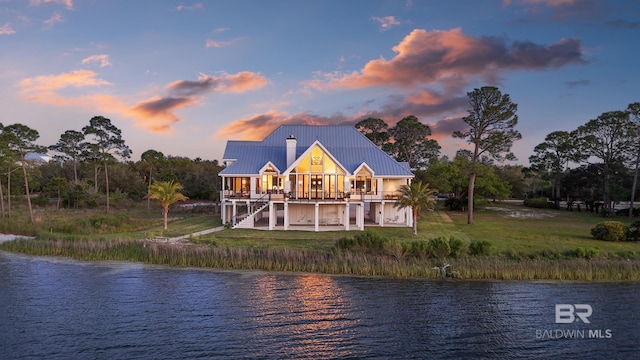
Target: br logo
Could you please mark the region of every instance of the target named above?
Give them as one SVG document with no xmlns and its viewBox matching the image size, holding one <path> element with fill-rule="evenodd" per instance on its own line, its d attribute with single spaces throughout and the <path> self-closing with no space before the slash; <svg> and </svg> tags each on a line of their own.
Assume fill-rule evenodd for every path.
<svg viewBox="0 0 640 360">
<path fill-rule="evenodd" d="M 586 324 L 590 323 L 587 317 L 591 316 L 593 311 L 591 305 L 585 304 L 555 304 L 555 323 L 572 323 L 579 320 Z"/>
</svg>

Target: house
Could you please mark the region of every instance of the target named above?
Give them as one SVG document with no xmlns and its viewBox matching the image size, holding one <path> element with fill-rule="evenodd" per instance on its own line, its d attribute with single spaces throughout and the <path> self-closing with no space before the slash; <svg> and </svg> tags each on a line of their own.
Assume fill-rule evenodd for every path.
<svg viewBox="0 0 640 360">
<path fill-rule="evenodd" d="M 412 226 L 412 209 L 399 209 L 394 206 L 402 185 L 408 185 L 414 176 L 407 163 L 397 162 L 352 126 L 330 126 L 282 125 L 261 141 L 228 141 L 223 158 L 226 167 L 218 174 L 222 177 L 221 214 L 224 223 L 229 223 L 235 228 L 250 228 L 292 230 L 363 230 L 365 226 Z"/>
</svg>

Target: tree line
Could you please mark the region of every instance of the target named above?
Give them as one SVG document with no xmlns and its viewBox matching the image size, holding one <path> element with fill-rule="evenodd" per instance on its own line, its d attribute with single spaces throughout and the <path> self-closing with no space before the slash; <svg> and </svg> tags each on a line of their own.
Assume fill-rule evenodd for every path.
<svg viewBox="0 0 640 360">
<path fill-rule="evenodd" d="M 100 116 L 91 117 L 88 125 L 79 130 L 66 130 L 55 145 L 45 146 L 37 145 L 38 131 L 22 124 L 0 125 L 0 216 L 11 216 L 11 196 L 38 193 L 38 197 L 26 196 L 30 219 L 34 221 L 32 201 L 42 206 L 54 198 L 57 207 L 80 208 L 91 208 L 103 206 L 108 213 L 113 200 L 141 200 L 146 197 L 154 181 L 175 181 L 183 186 L 182 193 L 188 198 L 208 200 L 218 200 L 220 188 L 218 174 L 222 168 L 216 160 L 212 161 L 182 157 L 166 156 L 161 152 L 151 149 L 144 152 L 138 161 L 131 161 L 131 151 L 122 136 L 121 130 L 111 123 L 110 119 Z M 54 153 L 52 161 L 44 162 L 29 158 L 35 154 L 43 154 L 49 151 Z"/>
<path fill-rule="evenodd" d="M 508 94 L 502 94 L 497 87 L 486 86 L 467 93 L 469 101 L 468 115 L 462 118 L 465 125 L 463 130 L 452 133 L 452 137 L 466 141 L 472 150 L 458 149 L 453 159 L 440 155 L 441 146 L 431 137 L 431 129 L 414 116 L 407 116 L 391 127 L 383 119 L 367 118 L 355 124 L 356 128 L 381 149 L 398 161 L 406 162 L 418 180 L 447 195 L 450 208 L 462 208 L 468 211 L 468 224 L 473 223 L 474 198 L 496 200 L 509 198 L 546 197 L 556 200 L 602 201 L 605 212 L 612 213 L 614 201 L 631 201 L 630 216 L 637 195 L 638 169 L 640 162 L 640 103 L 630 104 L 626 110 L 606 112 L 572 131 L 553 131 L 533 150 L 534 154 L 529 158 L 531 166 L 503 165 L 502 160 L 516 160 L 511 150 L 513 143 L 522 137 L 516 126 L 518 122 L 517 107 Z M 122 137 L 121 131 L 103 116 L 95 116 L 81 130 L 66 130 L 55 145 L 37 146 L 38 131 L 21 124 L 0 125 L 0 210 L 2 216 L 11 216 L 11 196 L 38 193 L 43 196 L 25 198 L 33 222 L 32 200 L 44 204 L 53 198 L 57 207 L 84 208 L 103 206 L 109 212 L 112 200 L 128 199 L 141 200 L 146 197 L 154 181 L 173 181 L 183 186 L 182 193 L 192 199 L 218 200 L 220 188 L 218 173 L 224 168 L 216 161 L 169 156 L 152 149 L 143 152 L 139 161 L 131 161 L 131 151 Z M 55 152 L 53 161 L 33 166 L 28 154 Z"/>
<path fill-rule="evenodd" d="M 468 224 L 473 223 L 473 211 L 474 197 L 493 200 L 510 198 L 545 197 L 553 200 L 557 208 L 561 200 L 600 204 L 606 214 L 613 214 L 615 202 L 630 201 L 629 216 L 633 216 L 634 203 L 638 196 L 638 175 L 640 163 L 640 103 L 630 103 L 626 110 L 606 112 L 571 131 L 554 131 L 547 135 L 544 142 L 534 148 L 529 167 L 518 165 L 503 165 L 502 160 L 517 160 L 510 150 L 514 142 L 523 136 L 515 128 L 518 121 L 516 104 L 512 102 L 508 94 L 502 94 L 496 87 L 483 87 L 468 93 L 469 105 L 468 115 L 462 118 L 466 126 L 464 130 L 453 132 L 452 137 L 463 139 L 470 144 L 471 150 L 459 149 L 453 159 L 440 155 L 440 147 L 436 140 L 427 138 L 432 134 L 429 126 L 421 123 L 415 116 L 404 117 L 392 128 L 382 119 L 368 118 L 356 123 L 356 128 L 379 147 L 398 161 L 407 162 L 416 175 L 416 179 L 448 195 L 447 204 L 453 209 L 468 209 Z"/>
</svg>

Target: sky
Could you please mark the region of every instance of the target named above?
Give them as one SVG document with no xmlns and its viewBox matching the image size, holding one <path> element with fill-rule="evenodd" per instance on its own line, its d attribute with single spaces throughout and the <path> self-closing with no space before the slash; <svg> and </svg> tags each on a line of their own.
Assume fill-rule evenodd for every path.
<svg viewBox="0 0 640 360">
<path fill-rule="evenodd" d="M 483 86 L 496 86 L 518 106 L 518 129 L 524 137 L 511 147 L 520 164 L 526 165 L 534 147 L 554 130 L 570 131 L 605 112 L 625 109 L 629 103 L 640 101 L 640 0 L 399 0 L 183 1 L 151 0 L 0 0 L 0 124 L 21 123 L 39 131 L 38 145 L 54 145 L 66 130 L 81 131 L 93 116 L 105 116 L 119 129 L 136 162 L 144 151 L 152 149 L 168 155 L 221 161 L 227 140 L 260 140 L 283 124 L 352 125 L 368 117 L 379 118 L 391 125 L 412 114 L 432 129 L 432 136 L 442 147 L 442 155 L 453 156 L 458 149 L 470 147 L 462 140 L 451 137 L 454 130 L 465 130 L 462 118 L 470 107 L 467 93 Z"/>
</svg>

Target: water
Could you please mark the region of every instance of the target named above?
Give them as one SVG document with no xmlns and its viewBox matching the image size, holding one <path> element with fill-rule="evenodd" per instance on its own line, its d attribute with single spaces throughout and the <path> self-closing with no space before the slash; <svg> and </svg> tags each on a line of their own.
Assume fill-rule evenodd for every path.
<svg viewBox="0 0 640 360">
<path fill-rule="evenodd" d="M 501 358 L 589 358 L 628 359 L 640 356 L 640 283 L 481 282 L 377 279 L 298 274 L 276 274 L 260 272 L 231 272 L 195 269 L 175 269 L 120 262 L 87 263 L 64 259 L 40 258 L 0 252 L 0 359 L 106 359 L 309 358 L 316 359 L 339 358 Z M 588 324 L 578 321 L 571 324 L 555 323 L 555 308 L 556 304 L 589 304 L 594 309 Z"/>
</svg>

